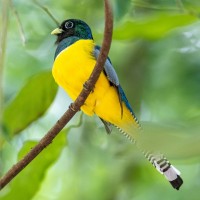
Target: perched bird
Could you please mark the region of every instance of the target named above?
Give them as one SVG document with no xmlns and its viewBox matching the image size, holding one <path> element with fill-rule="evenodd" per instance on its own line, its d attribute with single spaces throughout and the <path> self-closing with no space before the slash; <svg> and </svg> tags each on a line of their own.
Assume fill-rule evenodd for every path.
<svg viewBox="0 0 200 200">
<path fill-rule="evenodd" d="M 58 45 L 55 54 L 54 62 L 52 70 L 53 76 L 58 85 L 64 89 L 74 101 L 80 93 L 86 81 L 89 77 L 94 67 L 100 51 L 100 46 L 97 46 L 94 42 L 91 30 L 87 24 L 81 20 L 75 19 L 69 19 L 64 21 L 63 21 L 59 27 L 52 31 L 52 34 L 57 36 L 56 44 Z M 121 86 L 120 85 L 118 77 L 109 58 L 107 58 L 104 69 L 95 85 L 94 89 L 90 94 L 81 108 L 82 111 L 89 116 L 96 115 L 100 118 L 105 126 L 107 132 L 110 133 L 112 125 L 118 127 L 122 133 L 128 137 L 131 141 L 135 141 L 137 139 L 138 131 L 140 125 L 129 103 Z M 178 190 L 183 182 L 177 169 L 171 165 L 169 161 L 164 156 L 159 154 L 154 154 L 143 150 L 145 156 L 160 173 L 164 175 L 174 188 Z"/>
</svg>

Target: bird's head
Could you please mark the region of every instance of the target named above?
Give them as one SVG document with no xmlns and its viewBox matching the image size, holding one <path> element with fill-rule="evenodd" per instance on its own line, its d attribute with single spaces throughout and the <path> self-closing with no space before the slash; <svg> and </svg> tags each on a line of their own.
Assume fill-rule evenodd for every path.
<svg viewBox="0 0 200 200">
<path fill-rule="evenodd" d="M 69 37 L 74 36 L 78 37 L 82 39 L 93 39 L 91 30 L 90 28 L 84 21 L 76 19 L 70 19 L 63 21 L 60 26 L 51 32 L 51 34 L 56 35 L 57 35 L 57 39 L 56 43 L 58 43 L 64 39 Z"/>
</svg>

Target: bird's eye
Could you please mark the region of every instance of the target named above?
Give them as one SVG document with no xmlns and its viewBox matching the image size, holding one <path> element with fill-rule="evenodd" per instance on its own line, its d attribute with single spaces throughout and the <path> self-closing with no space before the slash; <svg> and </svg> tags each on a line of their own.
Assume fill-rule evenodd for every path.
<svg viewBox="0 0 200 200">
<path fill-rule="evenodd" d="M 74 24 L 72 23 L 74 22 L 69 21 L 65 23 L 65 28 L 68 29 L 72 28 Z"/>
</svg>

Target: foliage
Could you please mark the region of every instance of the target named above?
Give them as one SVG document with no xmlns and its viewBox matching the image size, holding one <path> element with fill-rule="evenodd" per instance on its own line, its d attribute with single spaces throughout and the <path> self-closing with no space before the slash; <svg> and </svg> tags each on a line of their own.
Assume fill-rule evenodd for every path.
<svg viewBox="0 0 200 200">
<path fill-rule="evenodd" d="M 162 150 L 182 172 L 184 184 L 179 193 L 175 192 L 165 180 L 146 161 L 138 150 L 115 130 L 113 135 L 107 136 L 104 129 L 98 119 L 85 116 L 80 126 L 63 131 L 47 149 L 43 152 L 0 194 L 0 199 L 30 199 L 34 200 L 43 199 L 61 200 L 68 199 L 157 199 L 198 199 L 200 182 L 197 178 L 199 173 L 199 149 L 200 95 L 199 91 L 200 75 L 199 58 L 200 44 L 199 40 L 200 31 L 198 18 L 200 7 L 199 0 L 188 1 L 184 0 L 169 1 L 151 0 L 112 0 L 115 19 L 113 41 L 110 56 L 129 100 L 142 124 L 145 130 L 142 138 L 146 146 Z M 28 151 L 45 133 L 64 111 L 70 101 L 60 89 L 56 98 L 57 87 L 51 76 L 51 69 L 55 48 L 54 44 L 55 38 L 49 34 L 56 26 L 55 22 L 33 1 L 18 0 L 13 2 L 9 15 L 6 55 L 3 70 L 3 91 L 4 97 L 3 106 L 2 135 L 0 139 L 0 175 L 4 173 L 17 161 L 17 157 Z M 92 28 L 95 40 L 99 45 L 102 40 L 104 23 L 103 4 L 101 0 L 81 0 L 77 1 L 63 0 L 57 1 L 48 0 L 40 2 L 60 21 L 67 18 L 80 18 L 86 21 Z M 79 115 L 69 125 L 77 123 Z M 0 8 L 4 7 L 0 3 Z"/>
<path fill-rule="evenodd" d="M 55 82 L 54 82 L 50 72 L 42 72 L 36 76 L 30 78 L 30 79 L 25 85 L 14 99 L 14 100 L 9 103 L 5 108 L 3 115 L 3 122 L 5 129 L 5 131 L 9 131 L 6 133 L 12 135 L 18 133 L 22 130 L 26 128 L 29 124 L 38 118 L 42 115 L 43 115 L 47 108 L 49 107 L 53 100 L 57 91 L 57 88 Z M 14 118 L 16 120 L 11 120 Z"/>
</svg>

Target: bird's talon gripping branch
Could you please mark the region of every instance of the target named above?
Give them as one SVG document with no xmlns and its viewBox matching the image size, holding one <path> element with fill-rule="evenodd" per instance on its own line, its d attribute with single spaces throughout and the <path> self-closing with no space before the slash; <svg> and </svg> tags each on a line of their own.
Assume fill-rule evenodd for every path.
<svg viewBox="0 0 200 200">
<path fill-rule="evenodd" d="M 77 112 L 76 111 L 74 108 L 74 107 L 72 102 L 69 106 L 69 110 L 70 108 L 73 112 Z"/>
<path fill-rule="evenodd" d="M 86 81 L 83 85 L 83 87 L 85 90 L 89 90 L 89 88 L 87 83 Z"/>
<path fill-rule="evenodd" d="M 88 91 L 94 92 L 94 89 L 93 89 L 89 86 L 87 82 L 86 81 L 83 85 L 83 88 L 86 90 L 90 90 Z"/>
</svg>

